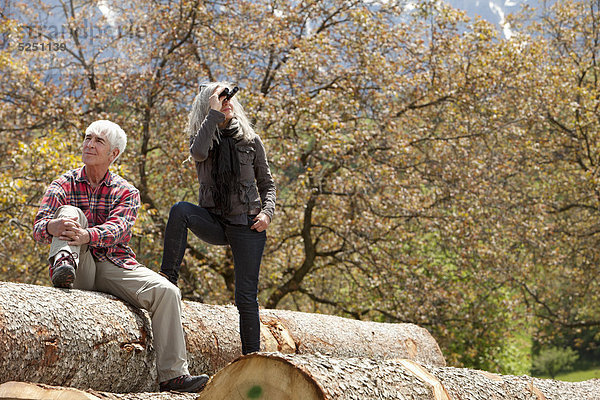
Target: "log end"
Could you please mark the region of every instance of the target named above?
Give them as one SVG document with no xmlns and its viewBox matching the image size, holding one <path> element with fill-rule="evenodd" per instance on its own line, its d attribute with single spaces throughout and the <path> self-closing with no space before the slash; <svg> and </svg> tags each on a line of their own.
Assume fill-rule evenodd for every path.
<svg viewBox="0 0 600 400">
<path fill-rule="evenodd" d="M 53 387 L 41 384 L 11 381 L 0 385 L 0 400 L 35 400 L 39 399 L 50 400 L 100 400 L 100 398 L 80 390 L 69 388 L 63 388 Z"/>
<path fill-rule="evenodd" d="M 267 399 L 290 400 L 294 399 L 313 400 L 325 400 L 325 395 L 320 386 L 303 370 L 277 355 L 261 353 L 242 356 L 233 362 L 213 376 L 197 400 L 219 399 L 240 400 Z"/>
</svg>

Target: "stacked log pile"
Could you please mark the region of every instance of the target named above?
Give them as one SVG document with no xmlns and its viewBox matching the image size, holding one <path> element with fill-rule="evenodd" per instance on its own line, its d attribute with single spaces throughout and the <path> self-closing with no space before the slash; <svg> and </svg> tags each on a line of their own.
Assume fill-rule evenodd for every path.
<svg viewBox="0 0 600 400">
<path fill-rule="evenodd" d="M 437 400 L 600 400 L 600 380 L 572 383 L 538 379 L 525 376 L 503 376 L 475 370 L 446 367 L 423 366 L 411 360 L 375 360 L 364 358 L 337 358 L 320 355 L 296 355 L 277 353 L 257 353 L 238 358 L 216 374 L 200 394 L 154 393 L 140 393 L 118 394 L 89 390 L 85 391 L 35 384 L 10 382 L 0 385 L 0 400 L 31 400 L 44 399 L 77 400 L 193 400 L 249 400 L 253 399 L 274 400 L 385 400 L 391 399 Z"/>
<path fill-rule="evenodd" d="M 0 383 L 11 381 L 24 381 L 118 393 L 152 391 L 157 389 L 155 359 L 155 352 L 152 345 L 152 331 L 148 314 L 112 296 L 96 292 L 59 289 L 49 287 L 0 282 Z M 445 362 L 437 343 L 426 330 L 411 324 L 387 324 L 352 320 L 332 316 L 277 310 L 261 310 L 262 350 L 304 354 L 319 352 L 340 357 L 361 355 L 375 359 L 405 358 L 428 364 L 444 366 Z M 217 306 L 184 301 L 182 321 L 186 335 L 190 372 L 214 374 L 241 355 L 238 313 L 234 306 Z"/>
<path fill-rule="evenodd" d="M 573 383 L 514 376 L 502 376 L 480 371 L 447 367 L 437 344 L 427 331 L 412 324 L 385 324 L 352 320 L 330 316 L 278 310 L 261 310 L 263 352 L 241 357 L 237 310 L 233 307 L 184 302 L 182 322 L 185 330 L 192 373 L 208 372 L 214 375 L 201 394 L 157 393 L 155 359 L 150 321 L 147 313 L 106 294 L 91 292 L 0 282 L 0 399 L 123 400 L 259 399 L 296 400 L 329 399 L 356 400 L 409 398 L 415 400 L 502 399 L 513 400 L 600 400 L 600 380 Z"/>
</svg>

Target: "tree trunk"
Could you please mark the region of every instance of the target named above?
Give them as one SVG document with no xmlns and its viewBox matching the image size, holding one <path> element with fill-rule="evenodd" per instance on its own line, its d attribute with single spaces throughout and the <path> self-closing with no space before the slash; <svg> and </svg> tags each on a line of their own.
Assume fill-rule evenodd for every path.
<svg viewBox="0 0 600 400">
<path fill-rule="evenodd" d="M 600 380 L 573 383 L 538 379 L 525 376 L 502 376 L 475 370 L 446 367 L 422 366 L 410 360 L 375 360 L 364 358 L 336 358 L 319 355 L 284 355 L 280 353 L 257 353 L 241 357 L 213 376 L 197 400 L 219 399 L 238 400 L 256 399 L 301 400 L 367 400 L 371 399 L 452 400 L 464 399 L 473 400 L 600 400 Z"/>
<path fill-rule="evenodd" d="M 156 391 L 155 351 L 152 346 L 152 332 L 148 314 L 109 295 L 96 292 L 58 289 L 49 287 L 0 282 L 0 383 L 11 381 L 25 381 L 118 393 Z M 261 310 L 262 350 L 306 354 L 318 352 L 336 357 L 363 356 L 375 359 L 409 358 L 425 364 L 446 365 L 436 342 L 427 331 L 412 324 L 388 324 L 351 320 L 332 316 L 277 310 Z M 239 316 L 235 307 L 207 305 L 202 303 L 184 302 L 182 322 L 186 333 L 188 356 L 191 372 L 213 374 L 241 355 L 241 346 L 239 340 Z"/>
</svg>

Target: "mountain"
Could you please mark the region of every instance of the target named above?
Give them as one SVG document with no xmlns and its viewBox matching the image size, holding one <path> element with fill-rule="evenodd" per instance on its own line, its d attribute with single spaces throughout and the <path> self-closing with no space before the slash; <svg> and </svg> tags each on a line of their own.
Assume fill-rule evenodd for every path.
<svg viewBox="0 0 600 400">
<path fill-rule="evenodd" d="M 528 5 L 535 8 L 539 8 L 541 0 L 444 0 L 454 8 L 465 10 L 468 16 L 473 18 L 478 16 L 496 25 L 502 31 L 505 38 L 509 38 L 514 34 L 510 26 L 505 21 L 506 16 L 512 13 L 518 12 L 524 4 Z"/>
</svg>

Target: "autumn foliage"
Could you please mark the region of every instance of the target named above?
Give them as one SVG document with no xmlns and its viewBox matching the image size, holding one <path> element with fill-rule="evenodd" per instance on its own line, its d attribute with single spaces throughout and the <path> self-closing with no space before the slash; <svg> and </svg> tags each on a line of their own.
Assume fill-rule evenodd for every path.
<svg viewBox="0 0 600 400">
<path fill-rule="evenodd" d="M 0 280 L 47 284 L 46 247 L 32 241 L 32 221 L 45 186 L 64 170 L 78 166 L 83 130 L 95 119 L 110 119 L 122 125 L 130 141 L 115 170 L 140 188 L 143 203 L 132 243 L 140 261 L 156 271 L 162 255 L 162 234 L 170 206 L 179 200 L 197 201 L 195 167 L 187 161 L 186 114 L 200 82 L 225 78 L 243 88 L 238 95 L 265 143 L 278 189 L 278 202 L 261 271 L 260 304 L 266 307 L 338 314 L 362 319 L 413 322 L 433 332 L 450 364 L 512 372 L 504 361 L 516 330 L 534 334 L 539 340 L 550 339 L 560 330 L 599 330 L 600 222 L 599 162 L 600 130 L 600 3 L 594 0 L 562 1 L 538 10 L 527 9 L 510 19 L 515 35 L 505 40 L 494 26 L 435 1 L 421 1 L 408 8 L 398 1 L 316 0 L 279 3 L 273 0 L 160 2 L 141 0 L 118 2 L 110 12 L 99 12 L 108 2 L 10 2 L 2 16 L 0 111 L 2 117 L 0 151 Z M 191 237 L 182 272 L 184 298 L 223 304 L 233 300 L 232 255 L 223 248 L 207 246 Z M 65 43 L 66 50 L 19 50 L 19 43 Z"/>
</svg>

